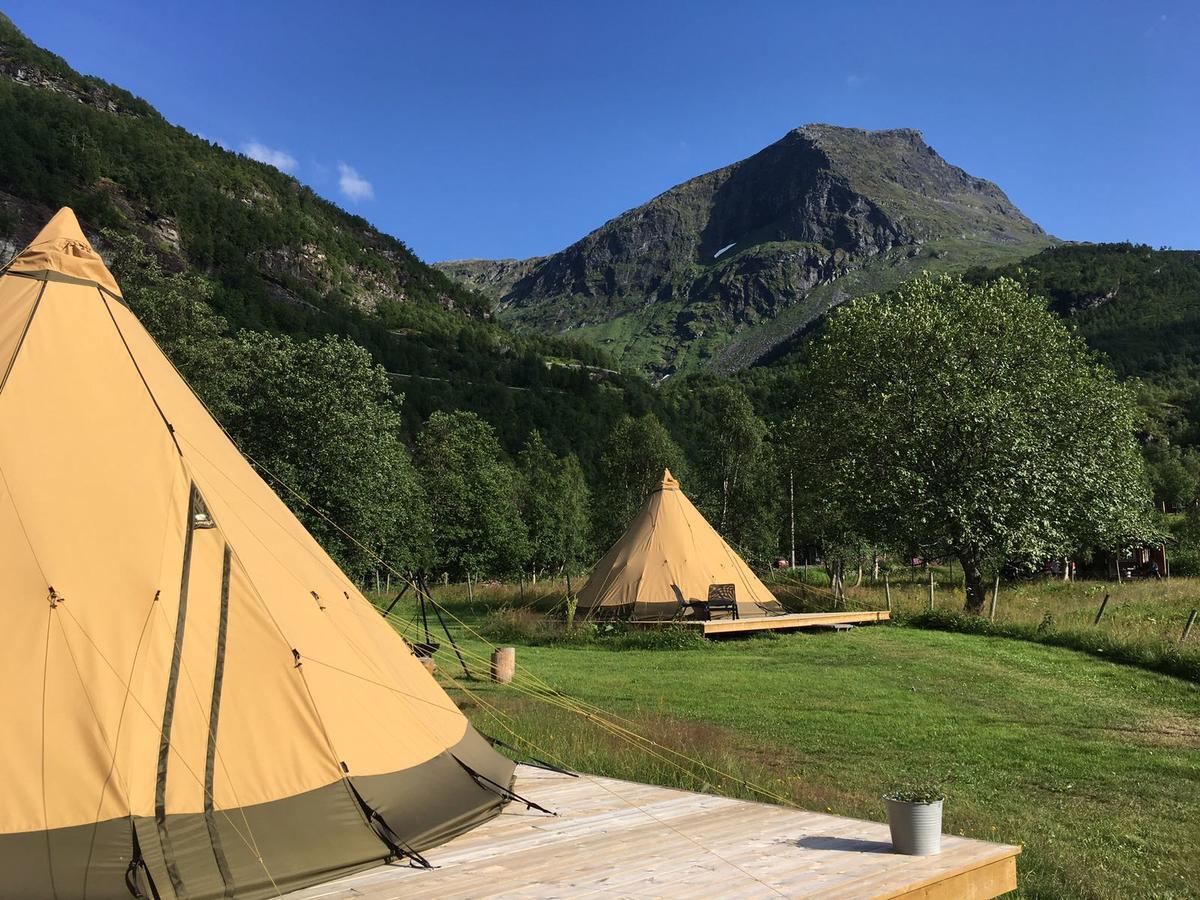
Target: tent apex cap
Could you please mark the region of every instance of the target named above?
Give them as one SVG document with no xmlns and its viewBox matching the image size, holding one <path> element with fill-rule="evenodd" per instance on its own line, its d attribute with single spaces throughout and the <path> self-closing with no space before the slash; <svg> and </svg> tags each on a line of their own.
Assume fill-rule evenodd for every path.
<svg viewBox="0 0 1200 900">
<path fill-rule="evenodd" d="M 660 486 L 660 490 L 678 490 L 679 486 L 677 481 L 668 468 L 664 470 L 662 481 Z"/>
<path fill-rule="evenodd" d="M 69 241 L 83 245 L 91 252 L 95 252 L 83 232 L 76 215 L 71 207 L 64 206 L 48 221 L 31 243 L 31 247 L 63 240 Z"/>
<path fill-rule="evenodd" d="M 104 262 L 85 236 L 76 216 L 70 207 L 62 207 L 49 221 L 25 249 L 8 265 L 8 271 L 31 273 L 54 273 L 87 282 L 91 282 L 119 297 L 119 288 Z"/>
</svg>

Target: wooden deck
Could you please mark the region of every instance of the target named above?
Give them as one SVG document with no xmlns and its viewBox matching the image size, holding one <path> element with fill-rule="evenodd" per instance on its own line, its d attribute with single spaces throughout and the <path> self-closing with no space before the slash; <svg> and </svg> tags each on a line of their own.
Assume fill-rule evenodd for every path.
<svg viewBox="0 0 1200 900">
<path fill-rule="evenodd" d="M 729 618 L 698 620 L 687 619 L 651 621 L 629 621 L 630 626 L 641 627 L 654 627 L 677 626 L 702 628 L 705 636 L 717 634 L 744 633 L 769 630 L 791 630 L 814 627 L 833 627 L 839 625 L 867 624 L 891 620 L 890 611 L 851 611 L 752 616 L 735 619 Z"/>
<path fill-rule="evenodd" d="M 477 897 L 550 898 L 584 895 L 604 897 L 723 897 L 922 898 L 926 900 L 985 900 L 1016 888 L 1016 857 L 1021 848 L 944 835 L 941 854 L 928 858 L 892 854 L 888 827 L 883 824 L 591 776 L 575 778 L 521 766 L 516 790 L 559 814 L 555 817 L 525 810 L 513 802 L 500 817 L 426 854 L 435 869 L 421 870 L 402 865 L 383 866 L 289 895 L 294 900 L 389 900 L 402 897 L 473 898 Z"/>
</svg>

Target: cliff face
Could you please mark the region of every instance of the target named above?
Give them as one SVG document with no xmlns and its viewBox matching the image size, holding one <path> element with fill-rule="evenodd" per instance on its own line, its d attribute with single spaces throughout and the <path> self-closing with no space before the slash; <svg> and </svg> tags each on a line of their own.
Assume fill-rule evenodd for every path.
<svg viewBox="0 0 1200 900">
<path fill-rule="evenodd" d="M 518 326 L 545 331 L 576 331 L 605 345 L 620 358 L 660 375 L 703 365 L 732 368 L 750 363 L 835 303 L 868 287 L 886 286 L 920 268 L 952 268 L 1019 258 L 1051 243 L 1043 231 L 1010 202 L 998 187 L 947 163 L 912 129 L 871 132 L 824 125 L 800 127 L 748 159 L 689 180 L 613 220 L 561 252 L 539 260 L 443 263 L 442 270 L 492 297 L 501 315 Z M 817 290 L 868 267 L 872 275 L 842 290 Z"/>
</svg>

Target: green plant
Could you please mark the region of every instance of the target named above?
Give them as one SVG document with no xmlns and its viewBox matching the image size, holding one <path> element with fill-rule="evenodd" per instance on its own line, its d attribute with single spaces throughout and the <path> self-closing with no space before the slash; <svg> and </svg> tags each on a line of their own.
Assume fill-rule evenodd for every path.
<svg viewBox="0 0 1200 900">
<path fill-rule="evenodd" d="M 937 803 L 945 799 L 945 794 L 938 788 L 927 786 L 908 786 L 895 789 L 884 795 L 884 799 L 898 802 L 925 805 Z"/>
</svg>

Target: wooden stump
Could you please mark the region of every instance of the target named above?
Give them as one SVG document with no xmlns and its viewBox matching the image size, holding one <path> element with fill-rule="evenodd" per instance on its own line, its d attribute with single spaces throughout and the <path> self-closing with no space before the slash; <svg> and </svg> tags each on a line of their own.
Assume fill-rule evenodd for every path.
<svg viewBox="0 0 1200 900">
<path fill-rule="evenodd" d="M 512 683 L 515 671 L 515 648 L 511 647 L 493 649 L 491 660 L 491 677 L 494 682 L 502 684 Z"/>
</svg>

